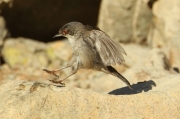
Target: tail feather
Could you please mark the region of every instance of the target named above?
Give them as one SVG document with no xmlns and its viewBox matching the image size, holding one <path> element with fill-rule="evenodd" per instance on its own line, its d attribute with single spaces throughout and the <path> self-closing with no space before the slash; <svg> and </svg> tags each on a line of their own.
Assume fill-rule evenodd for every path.
<svg viewBox="0 0 180 119">
<path fill-rule="evenodd" d="M 117 71 L 116 69 L 111 66 L 107 66 L 107 70 L 113 75 L 114 75 L 120 79 L 125 83 L 126 83 L 127 86 L 132 90 L 133 90 L 128 80 L 118 72 Z"/>
</svg>

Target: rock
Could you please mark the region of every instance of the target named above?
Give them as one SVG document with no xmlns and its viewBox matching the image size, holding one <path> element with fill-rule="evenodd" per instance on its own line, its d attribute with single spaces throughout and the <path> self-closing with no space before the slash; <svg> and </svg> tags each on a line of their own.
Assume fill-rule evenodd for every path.
<svg viewBox="0 0 180 119">
<path fill-rule="evenodd" d="M 169 59 L 167 57 L 167 55 L 166 55 L 164 50 L 162 49 L 157 48 L 153 48 L 145 59 L 145 62 L 143 63 L 145 67 L 151 67 L 160 69 L 169 70 L 170 70 L 171 66 L 170 65 Z"/>
<path fill-rule="evenodd" d="M 30 67 L 37 68 L 41 67 L 46 66 L 48 62 L 47 62 L 46 58 L 47 59 L 44 54 L 46 52 L 42 51 L 45 50 L 46 46 L 44 43 L 41 43 L 30 39 L 24 38 L 16 38 L 18 39 L 12 38 L 8 38 L 10 39 L 6 39 L 6 40 L 3 47 L 2 52 L 3 57 L 6 63 L 8 63 L 12 68 L 17 67 Z"/>
<path fill-rule="evenodd" d="M 142 62 L 144 62 L 146 57 L 147 57 L 151 50 L 151 49 L 145 46 L 144 46 L 137 44 L 122 44 L 122 46 L 125 50 L 127 54 L 128 55 L 124 55 L 125 60 L 124 65 L 129 68 L 134 66 L 135 65 L 142 65 Z"/>
<path fill-rule="evenodd" d="M 0 16 L 0 47 L 3 45 L 3 41 L 5 38 L 8 32 L 5 25 L 5 22 L 4 18 Z M 2 48 L 0 48 L 0 49 L 1 49 Z"/>
<path fill-rule="evenodd" d="M 170 63 L 171 67 L 180 69 L 180 48 L 178 47 L 171 47 L 168 53 L 169 58 L 168 56 Z"/>
<path fill-rule="evenodd" d="M 137 44 L 122 44 L 123 47 L 127 53 L 127 55 L 125 57 L 125 61 L 124 65 L 126 66 L 126 69 L 129 68 L 136 66 L 140 66 L 156 68 L 167 70 L 169 70 L 171 68 L 170 63 L 169 56 L 167 52 L 169 52 L 169 49 L 164 49 L 156 48 L 150 49 L 150 48 L 146 46 L 142 46 Z"/>
<path fill-rule="evenodd" d="M 174 0 L 170 1 L 166 0 L 158 0 L 158 1 L 154 3 L 153 10 L 153 24 L 154 24 L 150 31 L 148 38 L 149 46 L 153 47 L 168 48 L 169 50 L 169 52 L 167 53 L 169 57 L 170 65 L 171 67 L 175 67 L 180 68 L 180 48 L 179 50 L 180 44 L 180 22 L 180 15 L 179 17 L 180 9 L 180 1 L 178 0 Z"/>
<path fill-rule="evenodd" d="M 120 0 L 122 1 L 116 0 L 111 1 L 107 0 L 102 0 L 100 10 L 98 24 L 99 28 L 106 32 L 107 34 L 111 36 L 114 40 L 124 42 L 130 42 L 130 41 L 138 43 L 144 43 L 150 28 L 152 15 L 151 11 L 148 7 L 148 6 L 144 1 L 140 0 Z"/>
<path fill-rule="evenodd" d="M 65 81 L 67 86 L 72 86 L 80 88 L 87 89 L 102 93 L 103 92 L 108 92 L 109 90 L 113 90 L 114 88 L 127 87 L 127 85 L 120 79 L 116 77 L 109 74 L 103 73 L 103 72 L 88 70 L 79 70 L 77 74 L 73 75 L 75 76 L 68 79 Z M 122 75 L 123 75 L 123 73 L 119 71 Z"/>
<path fill-rule="evenodd" d="M 0 72 L 1 76 L 0 77 L 1 80 L 9 79 L 10 80 L 14 79 L 19 80 L 17 79 L 24 80 L 41 80 L 43 76 L 43 78 L 49 83 L 48 79 L 54 79 L 54 76 L 43 71 L 44 68 L 51 70 L 59 68 L 64 66 L 68 63 L 71 58 L 72 52 L 71 46 L 67 40 L 61 41 L 52 42 L 45 44 L 44 43 L 35 41 L 31 39 L 21 38 L 15 38 L 17 39 L 10 38 L 12 39 L 7 39 L 4 45 L 3 50 L 3 55 L 5 62 L 10 66 L 4 65 L 2 66 Z M 101 72 L 89 70 L 79 70 L 77 74 L 74 75 L 67 79 L 64 83 L 69 86 L 82 88 L 87 89 L 91 89 L 95 91 L 101 92 L 111 90 L 115 87 L 115 88 L 119 88 L 120 87 L 125 86 L 125 84 L 117 78 L 113 76 L 108 75 L 109 79 L 108 77 L 107 79 L 107 74 Z M 68 68 L 59 73 L 58 71 L 57 74 L 61 76 L 59 80 L 70 74 L 72 70 L 71 68 Z M 117 70 L 121 72 L 121 65 L 119 69 Z M 95 85 L 96 83 L 100 86 Z"/>
<path fill-rule="evenodd" d="M 179 119 L 180 117 L 179 111 L 180 107 L 179 103 L 180 99 L 179 97 L 180 89 L 179 90 L 180 84 L 180 75 L 167 75 L 164 77 L 162 77 L 157 80 L 152 79 L 158 88 L 154 87 L 150 90 L 145 93 L 138 93 L 139 89 L 129 90 L 125 88 L 116 89 L 116 92 L 111 91 L 110 93 L 111 95 L 106 94 L 102 94 L 90 91 L 76 88 L 68 87 L 58 87 L 44 83 L 40 82 L 33 82 L 13 80 L 5 83 L 0 86 L 0 114 L 0 118 L 26 119 L 40 119 L 71 118 L 98 118 L 107 119 L 111 118 L 115 119 L 119 118 L 123 119 L 132 118 L 130 119 L 150 118 L 154 118 L 158 119 L 167 118 Z M 133 87 L 139 87 L 137 83 L 137 86 L 134 85 Z M 135 95 L 129 95 L 133 93 Z"/>
<path fill-rule="evenodd" d="M 24 80 L 28 79 L 29 80 L 41 80 L 43 76 L 49 84 L 48 79 L 54 79 L 54 76 L 41 70 L 44 68 L 52 70 L 65 66 L 71 58 L 72 50 L 67 40 L 48 43 L 47 45 L 43 45 L 39 53 L 40 54 L 33 52 L 40 48 L 40 45 L 33 45 L 33 43 L 23 43 L 20 45 L 17 43 L 22 43 L 18 40 L 12 41 L 13 46 L 8 44 L 9 40 L 6 41 L 3 52 L 7 63 L 13 66 L 14 68 L 10 70 L 4 69 L 2 66 L 2 71 L 0 71 L 3 79 L 11 78 Z M 150 50 L 152 49 L 136 44 L 128 44 L 124 45 L 122 44 L 127 53 L 125 57 L 126 62 L 122 65 L 118 65 L 114 66 L 117 70 L 117 71 L 123 75 L 128 79 L 131 84 L 135 84 L 139 82 L 149 81 L 160 70 L 165 75 L 171 68 L 169 65 L 169 61 L 166 56 L 161 49 L 156 49 Z M 68 86 L 76 87 L 85 89 L 89 89 L 98 92 L 106 92 L 115 88 L 126 87 L 126 84 L 118 78 L 111 75 L 106 74 L 102 72 L 89 70 L 85 69 L 85 70 L 80 69 L 77 73 L 65 80 L 64 83 Z M 23 64 L 19 58 L 17 64 L 12 65 L 7 60 L 17 61 L 11 59 L 16 59 L 17 57 L 28 58 L 29 62 L 35 63 L 33 65 L 27 64 Z M 56 73 L 60 76 L 59 80 L 60 80 L 67 76 L 71 73 L 72 69 L 68 68 Z M 19 55 L 15 54 L 8 54 L 8 47 L 16 49 L 20 52 Z M 38 55 L 41 55 L 47 63 L 43 65 L 38 60 Z M 29 44 L 31 44 L 33 51 L 29 50 Z M 27 41 L 24 38 L 24 42 L 34 42 L 32 41 Z M 19 64 L 21 64 L 21 68 L 19 68 Z M 35 65 L 37 62 L 40 65 Z M 8 71 L 9 75 L 5 73 Z M 147 72 L 144 74 L 140 72 Z M 137 50 L 131 50 L 135 48 Z M 24 53 L 28 53 L 25 56 Z M 35 60 L 36 58 L 36 62 L 34 62 Z M 26 71 L 23 70 L 26 69 Z"/>
<path fill-rule="evenodd" d="M 27 80 L 25 79 L 32 80 L 37 80 L 42 79 L 42 77 L 46 78 L 47 81 L 54 78 L 54 76 L 47 73 L 42 70 L 44 68 L 52 70 L 53 69 L 59 68 L 66 65 L 70 59 L 71 57 L 71 49 L 67 41 L 58 41 L 46 44 L 44 43 L 35 41 L 31 39 L 23 38 L 10 38 L 5 41 L 2 52 L 4 60 L 6 64 L 1 66 L 0 72 L 2 76 L 2 80 L 7 78 L 7 74 L 12 75 L 16 79 Z M 64 70 L 60 75 L 63 76 L 63 74 L 64 74 L 68 75 L 71 71 L 70 67 L 68 70 Z M 3 67 L 5 66 L 6 68 Z"/>
<path fill-rule="evenodd" d="M 49 60 L 51 64 L 50 65 L 55 68 L 59 68 L 61 66 L 65 66 L 70 60 L 72 56 L 72 49 L 68 40 L 66 39 L 64 40 L 53 42 L 49 42 L 47 45 L 47 47 L 46 52 Z"/>
<path fill-rule="evenodd" d="M 151 49 L 147 47 L 135 44 L 125 44 L 127 45 L 122 45 L 126 51 L 127 52 L 127 56 L 125 56 L 125 62 L 124 64 L 126 68 L 125 69 L 123 73 L 123 75 L 132 83 L 130 84 L 135 84 L 139 82 L 142 82 L 150 80 L 154 78 L 161 77 L 162 77 L 168 74 L 172 74 L 176 73 L 170 63 L 171 61 L 170 55 L 169 57 L 169 52 L 170 52 L 168 48 L 163 48 L 165 49 L 159 48 L 155 48 Z"/>
<path fill-rule="evenodd" d="M 8 33 L 8 30 L 6 29 L 5 22 L 4 18 L 1 16 L 0 17 L 0 67 L 2 64 L 2 49 L 4 42 L 4 40 Z M 0 3 L 1 5 L 1 0 Z"/>
<path fill-rule="evenodd" d="M 4 46 L 2 52 L 5 62 L 9 64 L 12 68 L 17 67 L 29 67 L 29 66 L 35 69 L 36 68 L 44 68 L 48 66 L 53 67 L 59 68 L 60 65 L 66 65 L 62 63 L 65 61 L 68 62 L 70 59 L 72 54 L 71 52 L 71 48 L 68 42 L 69 41 L 60 41 L 52 42 L 47 44 L 30 39 L 24 38 L 8 38 L 4 44 Z"/>
<path fill-rule="evenodd" d="M 167 71 L 159 68 L 142 66 L 136 66 L 132 67 L 124 72 L 124 76 L 133 84 L 135 84 L 139 82 L 149 81 L 150 80 L 159 78 L 163 77 L 167 75 L 169 75 L 172 73 L 169 71 Z M 178 73 L 174 72 L 172 72 L 176 74 Z"/>
<path fill-rule="evenodd" d="M 158 1 L 154 3 L 153 10 L 153 24 L 154 24 L 149 35 L 149 45 L 151 45 L 153 47 L 179 47 L 180 45 L 180 41 L 179 43 L 180 37 L 179 39 L 180 31 L 180 24 L 179 22 L 180 18 L 179 14 L 180 10 L 180 1 L 178 0 L 174 0 L 170 1 L 166 0 L 158 0 Z"/>
</svg>

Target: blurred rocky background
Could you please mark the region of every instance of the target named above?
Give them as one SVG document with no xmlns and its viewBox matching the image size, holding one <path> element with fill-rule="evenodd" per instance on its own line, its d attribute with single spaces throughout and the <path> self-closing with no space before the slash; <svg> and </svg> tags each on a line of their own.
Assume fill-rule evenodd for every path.
<svg viewBox="0 0 180 119">
<path fill-rule="evenodd" d="M 43 1 L 33 0 L 29 1 L 15 0 L 0 0 L 0 62 L 0 104 L 2 108 L 0 110 L 0 117 L 5 118 L 9 116 L 9 118 L 14 118 L 13 114 L 17 115 L 18 119 L 27 117 L 32 118 L 49 118 L 47 117 L 58 118 L 58 114 L 56 110 L 61 110 L 59 113 L 63 112 L 62 118 L 81 117 L 79 116 L 86 115 L 84 118 L 120 118 L 124 119 L 131 118 L 137 119 L 146 118 L 157 118 L 155 119 L 167 118 L 180 119 L 179 111 L 180 107 L 179 103 L 180 85 L 179 71 L 180 65 L 180 0 L 112 0 L 78 0 L 74 1 L 70 0 L 53 1 L 47 0 Z M 89 70 L 79 70 L 76 74 L 65 80 L 66 87 L 53 87 L 53 91 L 47 86 L 51 83 L 47 80 L 55 77 L 41 70 L 46 68 L 51 70 L 65 66 L 71 58 L 72 51 L 68 40 L 64 39 L 54 39 L 52 38 L 64 24 L 73 21 L 79 21 L 86 24 L 97 26 L 104 31 L 115 40 L 120 43 L 127 53 L 124 64 L 120 66 L 113 66 L 129 80 L 134 90 L 130 90 L 122 81 L 115 77 L 101 72 Z M 59 101 L 54 108 L 50 108 L 52 104 L 48 101 L 39 108 L 33 105 L 41 104 L 38 99 L 47 100 L 50 93 L 50 97 L 54 103 Z M 63 111 L 61 105 L 70 105 L 76 107 L 80 106 L 82 110 L 76 110 L 77 113 L 69 113 L 73 108 L 69 106 Z M 71 73 L 71 67 L 58 73 L 60 79 Z M 12 111 L 18 107 L 15 106 L 21 106 L 23 109 Z M 45 111 L 49 110 L 54 113 L 46 113 Z M 31 108 L 26 107 L 27 103 Z M 94 113 L 89 110 L 96 110 Z M 81 104 L 73 102 L 82 102 Z M 8 100 L 8 104 L 4 102 Z M 33 114 L 32 110 L 37 114 Z M 12 112 L 10 116 L 8 112 Z M 32 115 L 28 114 L 32 111 Z M 114 107 L 118 104 L 117 108 Z M 122 114 L 118 114 L 120 111 Z"/>
</svg>

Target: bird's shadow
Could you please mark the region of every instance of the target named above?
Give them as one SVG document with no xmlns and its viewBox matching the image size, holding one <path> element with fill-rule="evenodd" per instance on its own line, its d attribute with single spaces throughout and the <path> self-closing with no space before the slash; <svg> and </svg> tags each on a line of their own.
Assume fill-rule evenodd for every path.
<svg viewBox="0 0 180 119">
<path fill-rule="evenodd" d="M 133 90 L 129 89 L 128 87 L 124 87 L 122 88 L 116 89 L 108 93 L 108 94 L 115 95 L 128 95 L 141 93 L 142 91 L 147 92 L 150 90 L 152 90 L 152 88 L 156 86 L 156 83 L 154 81 L 150 80 L 149 81 L 139 82 L 137 84 L 133 84 L 132 86 Z"/>
</svg>

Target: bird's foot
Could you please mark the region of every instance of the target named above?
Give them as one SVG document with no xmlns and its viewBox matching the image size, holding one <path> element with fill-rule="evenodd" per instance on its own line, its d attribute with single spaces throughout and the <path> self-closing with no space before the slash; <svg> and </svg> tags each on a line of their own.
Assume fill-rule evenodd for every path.
<svg viewBox="0 0 180 119">
<path fill-rule="evenodd" d="M 53 83 L 60 84 L 64 86 L 65 86 L 65 83 L 62 83 L 63 80 L 58 80 L 60 81 L 54 80 L 48 80 L 51 81 Z"/>
<path fill-rule="evenodd" d="M 54 73 L 57 71 L 51 70 L 43 69 L 44 71 L 50 74 L 52 74 L 57 78 L 58 78 L 60 77 L 56 74 Z"/>
</svg>

